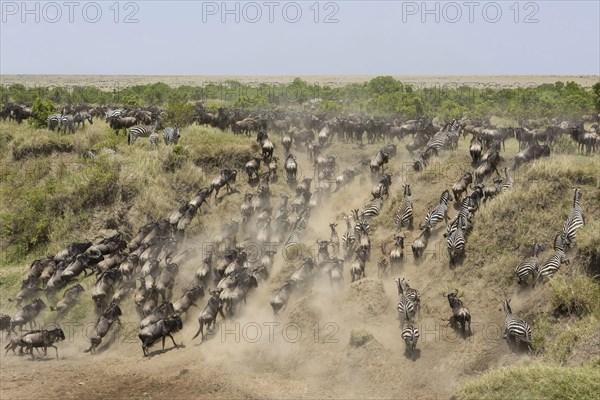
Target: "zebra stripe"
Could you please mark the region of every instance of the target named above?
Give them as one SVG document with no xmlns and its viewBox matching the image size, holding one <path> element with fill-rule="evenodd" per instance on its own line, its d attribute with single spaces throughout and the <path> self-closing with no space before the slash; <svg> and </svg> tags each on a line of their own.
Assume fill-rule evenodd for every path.
<svg viewBox="0 0 600 400">
<path fill-rule="evenodd" d="M 133 145 L 135 141 L 138 137 L 148 137 L 155 132 L 157 125 L 155 122 L 154 126 L 140 125 L 133 126 L 129 129 L 128 138 L 128 144 Z"/>
<path fill-rule="evenodd" d="M 459 215 L 457 223 L 457 226 L 454 232 L 448 236 L 447 241 L 447 246 L 451 264 L 454 264 L 456 260 L 464 255 L 465 251 L 465 240 L 463 232 L 463 219 Z"/>
<path fill-rule="evenodd" d="M 461 202 L 461 208 L 458 214 L 450 223 L 447 228 L 447 233 L 443 236 L 448 237 L 457 230 L 458 222 L 462 217 L 462 225 L 463 235 L 470 227 L 470 222 L 472 218 L 472 214 L 470 210 L 470 202 L 469 197 L 465 197 Z"/>
<path fill-rule="evenodd" d="M 581 191 L 578 187 L 575 191 L 572 209 L 564 225 L 562 232 L 567 244 L 571 247 L 575 242 L 577 230 L 585 225 L 585 221 L 583 211 L 579 204 L 581 197 Z"/>
<path fill-rule="evenodd" d="M 59 114 L 52 114 L 47 117 L 47 126 L 48 130 L 54 130 L 54 128 L 56 128 L 60 129 L 60 124 L 62 116 Z"/>
<path fill-rule="evenodd" d="M 306 221 L 304 217 L 300 217 L 294 225 L 287 240 L 284 245 L 284 251 L 298 245 L 299 243 L 299 231 L 306 229 Z"/>
<path fill-rule="evenodd" d="M 64 126 L 64 131 L 66 134 L 67 130 L 70 132 L 74 132 L 75 127 L 74 123 L 74 119 L 72 115 L 64 115 L 62 116 L 61 117 L 60 124 L 58 128 L 59 133 L 62 127 L 63 128 Z"/>
<path fill-rule="evenodd" d="M 503 300 L 503 306 L 505 314 L 505 335 L 510 342 L 511 338 L 515 339 L 518 346 L 519 342 L 523 342 L 527 344 L 529 350 L 533 350 L 531 344 L 532 337 L 532 333 L 530 325 L 526 322 L 520 318 L 512 314 L 512 311 L 509 304 L 510 300 Z"/>
<path fill-rule="evenodd" d="M 397 212 L 395 221 L 396 223 L 397 229 L 401 229 L 402 227 L 406 227 L 409 229 L 413 229 L 413 222 L 414 218 L 413 213 L 413 208 L 412 201 L 410 197 L 411 195 L 409 185 L 406 185 L 404 191 L 404 195 Z"/>
<path fill-rule="evenodd" d="M 535 281 L 533 283 L 533 287 L 545 277 L 551 277 L 557 273 L 563 263 L 569 264 L 569 260 L 568 260 L 564 251 L 560 250 L 556 250 L 554 254 L 544 264 L 539 270 L 538 274 Z"/>
<path fill-rule="evenodd" d="M 420 336 L 419 331 L 416 325 L 410 323 L 405 327 L 403 329 L 401 335 L 405 343 L 407 351 L 411 352 L 416 349 L 417 342 Z"/>
<path fill-rule="evenodd" d="M 163 134 L 163 138 L 166 145 L 172 144 L 175 145 L 177 144 L 180 137 L 180 131 L 178 126 L 173 127 L 168 127 L 164 129 Z"/>
<path fill-rule="evenodd" d="M 439 204 L 430 211 L 427 214 L 424 222 L 421 226 L 431 225 L 431 229 L 433 230 L 437 224 L 443 220 L 447 220 L 448 203 L 452 198 L 450 195 L 448 190 L 445 190 L 441 195 Z"/>
<path fill-rule="evenodd" d="M 364 207 L 362 211 L 363 215 L 365 218 L 377 216 L 383 206 L 383 199 L 380 197 L 373 200 Z"/>
<path fill-rule="evenodd" d="M 536 242 L 534 245 L 533 256 L 529 257 L 524 260 L 516 267 L 515 272 L 518 279 L 519 284 L 526 282 L 529 278 L 529 276 L 534 276 L 538 270 L 540 262 L 538 257 L 543 248 L 541 244 Z"/>
</svg>

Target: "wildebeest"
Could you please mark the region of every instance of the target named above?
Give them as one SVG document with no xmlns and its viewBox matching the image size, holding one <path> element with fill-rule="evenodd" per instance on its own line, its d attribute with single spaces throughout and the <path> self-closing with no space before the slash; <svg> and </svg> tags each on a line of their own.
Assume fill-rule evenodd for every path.
<svg viewBox="0 0 600 400">
<path fill-rule="evenodd" d="M 101 344 L 102 340 L 108 333 L 111 328 L 115 322 L 121 324 L 119 318 L 122 314 L 120 307 L 116 303 L 112 303 L 108 309 L 99 317 L 94 328 L 94 332 L 90 337 L 91 346 L 83 352 L 89 352 L 93 353 L 97 347 Z"/>
<path fill-rule="evenodd" d="M 278 315 L 279 311 L 283 309 L 287 304 L 294 290 L 295 286 L 295 281 L 287 281 L 278 291 L 276 295 L 270 300 L 270 304 L 273 310 L 274 315 Z"/>
<path fill-rule="evenodd" d="M 468 332 L 471 336 L 471 315 L 467 308 L 463 304 L 463 303 L 458 297 L 458 291 L 456 288 L 455 292 L 444 294 L 447 298 L 453 313 L 452 317 L 450 319 L 450 325 L 456 329 L 460 323 L 460 326 L 462 334 L 464 338 L 466 334 L 466 327 L 468 324 Z"/>
<path fill-rule="evenodd" d="M 253 157 L 253 159 L 249 161 L 245 164 L 245 170 L 248 176 L 248 180 L 249 182 L 253 182 L 259 180 L 260 162 L 261 164 L 262 159 L 259 157 Z"/>
<path fill-rule="evenodd" d="M 172 334 L 180 331 L 183 327 L 183 323 L 181 318 L 178 314 L 173 316 L 164 318 L 153 324 L 141 329 L 139 336 L 138 336 L 142 342 L 142 347 L 144 356 L 148 356 L 148 348 L 154 344 L 160 339 L 162 339 L 162 350 L 164 350 L 165 340 L 167 336 L 170 337 L 176 349 L 179 347 L 174 340 Z"/>
<path fill-rule="evenodd" d="M 199 328 L 193 338 L 194 340 L 200 333 L 202 336 L 202 343 L 205 339 L 205 336 L 203 330 L 204 325 L 207 325 L 207 329 L 209 329 L 216 323 L 216 319 L 218 312 L 224 318 L 225 318 L 224 314 L 222 310 L 222 301 L 220 297 L 221 290 L 216 290 L 214 291 L 209 291 L 211 297 L 208 302 L 206 307 L 200 314 L 198 319 L 199 321 Z"/>
<path fill-rule="evenodd" d="M 0 333 L 4 331 L 7 331 L 10 335 L 11 325 L 11 320 L 10 316 L 2 314 L 0 314 Z M 0 338 L 1 340 L 1 335 Z"/>
<path fill-rule="evenodd" d="M 452 190 L 456 204 L 460 204 L 460 201 L 463 193 L 468 194 L 468 187 L 472 184 L 473 180 L 473 176 L 472 176 L 471 172 L 467 172 L 462 175 L 461 179 L 452 186 Z"/>
<path fill-rule="evenodd" d="M 379 150 L 376 154 L 376 155 L 372 157 L 369 164 L 372 175 L 375 175 L 379 173 L 379 169 L 385 170 L 384 169 L 384 164 L 389 162 L 389 154 L 381 150 Z"/>
<path fill-rule="evenodd" d="M 514 165 L 513 169 L 517 169 L 521 165 L 544 156 L 550 156 L 550 148 L 548 144 L 541 145 L 534 143 L 528 147 L 524 150 L 518 153 L 515 157 Z"/>
<path fill-rule="evenodd" d="M 424 251 L 428 245 L 428 241 L 431 235 L 431 225 L 426 225 L 422 230 L 422 231 L 418 238 L 412 243 L 411 247 L 413 252 L 413 256 L 416 262 L 420 261 Z"/>
<path fill-rule="evenodd" d="M 296 179 L 297 170 L 298 166 L 296 161 L 296 157 L 292 154 L 288 154 L 285 160 L 284 167 L 286 171 L 287 175 L 287 179 L 290 181 L 295 181 Z"/>
<path fill-rule="evenodd" d="M 64 292 L 62 299 L 57 303 L 56 308 L 51 308 L 52 311 L 56 311 L 60 314 L 64 314 L 68 312 L 76 303 L 81 294 L 85 290 L 79 283 Z"/>
<path fill-rule="evenodd" d="M 358 247 L 355 251 L 356 254 L 354 262 L 350 265 L 351 283 L 366 277 L 365 272 L 365 264 L 367 257 L 367 250 L 362 247 Z"/>
<path fill-rule="evenodd" d="M 32 330 L 37 317 L 40 313 L 46 306 L 46 305 L 41 299 L 37 298 L 30 303 L 26 305 L 12 318 L 11 325 L 11 330 L 16 333 L 15 327 L 19 327 L 22 328 L 22 326 L 28 323 Z"/>
<path fill-rule="evenodd" d="M 181 298 L 173 304 L 173 308 L 175 312 L 180 315 L 187 312 L 191 306 L 197 306 L 196 301 L 200 298 L 204 297 L 204 287 L 201 285 L 194 285 L 191 289 L 185 291 Z"/>
<path fill-rule="evenodd" d="M 225 185 L 228 193 L 231 192 L 231 183 L 235 182 L 237 174 L 237 171 L 228 169 L 224 169 L 219 176 L 214 179 L 211 183 L 211 190 L 215 190 L 215 199 L 218 199 L 218 193 L 220 189 Z"/>
<path fill-rule="evenodd" d="M 117 282 L 121 277 L 121 273 L 118 268 L 114 268 L 101 274 L 98 278 L 92 290 L 92 297 L 96 305 L 96 307 L 101 308 L 106 298 L 114 292 L 114 287 Z"/>
<path fill-rule="evenodd" d="M 52 346 L 56 351 L 56 357 L 58 360 L 58 348 L 53 344 L 66 339 L 63 330 L 60 328 L 56 328 L 51 330 L 31 331 L 21 336 L 18 341 L 18 345 L 26 348 L 25 352 L 29 351 L 29 352 L 33 360 L 34 357 L 33 352 L 33 348 L 43 348 L 45 357 L 47 354 L 47 348 Z M 7 347 L 11 345 L 10 342 Z"/>
<path fill-rule="evenodd" d="M 175 313 L 174 307 L 172 303 L 167 301 L 163 301 L 160 305 L 156 307 L 141 321 L 140 325 L 140 329 L 142 329 L 157 322 L 159 320 L 167 317 Z"/>
</svg>

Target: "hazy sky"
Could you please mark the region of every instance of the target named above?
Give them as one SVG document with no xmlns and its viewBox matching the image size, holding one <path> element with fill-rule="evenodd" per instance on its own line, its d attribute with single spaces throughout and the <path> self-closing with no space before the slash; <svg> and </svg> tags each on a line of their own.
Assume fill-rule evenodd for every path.
<svg viewBox="0 0 600 400">
<path fill-rule="evenodd" d="M 539 1 L 529 2 L 499 1 L 414 2 L 406 1 L 346 1 L 328 2 L 302 1 L 211 2 L 201 1 L 59 1 L 53 2 L 37 2 L 1 1 L 0 72 L 6 74 L 117 74 L 170 75 L 315 75 L 356 74 L 547 74 L 600 75 L 600 1 Z"/>
</svg>

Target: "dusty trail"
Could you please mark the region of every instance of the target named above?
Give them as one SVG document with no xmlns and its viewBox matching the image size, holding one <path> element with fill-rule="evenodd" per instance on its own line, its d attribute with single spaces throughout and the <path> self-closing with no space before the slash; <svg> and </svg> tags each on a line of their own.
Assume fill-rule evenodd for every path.
<svg viewBox="0 0 600 400">
<path fill-rule="evenodd" d="M 406 232 L 405 249 L 406 261 L 401 268 L 382 280 L 377 279 L 378 242 L 393 235 L 393 221 L 385 221 L 385 226 L 374 226 L 371 260 L 367 264 L 367 278 L 350 285 L 349 263 L 345 264 L 345 283 L 342 291 L 332 290 L 327 280 L 320 278 L 308 292 L 293 297 L 285 311 L 278 317 L 274 317 L 268 300 L 291 271 L 278 252 L 270 282 L 258 288 L 235 319 L 222 322 L 205 343 L 191 339 L 197 329 L 198 309 L 191 309 L 183 328 L 174 338 L 186 348 L 174 349 L 167 338 L 167 351 L 160 353 L 160 344 L 153 347 L 154 357 L 143 358 L 135 327 L 138 321 L 131 304 L 124 311 L 125 330 L 107 350 L 93 356 L 81 352 L 88 345 L 79 326 L 74 328 L 67 340 L 59 345 L 60 361 L 49 357 L 40 361 L 0 354 L 0 393 L 2 399 L 23 398 L 164 398 L 405 398 L 433 399 L 448 398 L 459 385 L 475 373 L 495 366 L 517 363 L 518 356 L 509 352 L 501 332 L 503 317 L 498 300 L 500 294 L 489 288 L 490 284 L 461 268 L 453 271 L 448 268 L 445 253 L 444 223 L 437 228 L 430 241 L 426 258 L 419 266 L 412 261 L 410 244 L 419 231 Z M 370 200 L 371 183 L 367 171 L 351 184 L 332 195 L 323 209 L 313 213 L 300 241 L 310 244 L 329 237 L 329 222 L 337 221 L 340 237 L 346 228 L 342 217 L 353 208 L 360 208 Z M 393 278 L 403 276 L 421 293 L 422 312 L 417 319 L 421 333 L 416 360 L 405 357 L 396 310 L 396 288 Z M 468 339 L 459 338 L 446 324 L 451 312 L 443 293 L 458 286 L 463 299 L 473 315 L 473 336 Z M 415 226 L 449 183 L 443 179 L 434 185 L 409 177 L 415 206 Z M 353 144 L 336 145 L 330 151 L 338 157 L 341 170 L 363 158 L 369 157 L 382 144 L 370 145 L 358 150 Z M 409 158 L 401 141 L 398 154 L 388 166 L 395 175 L 392 194 L 383 207 L 390 207 L 401 195 L 400 176 Z M 375 338 L 359 348 L 348 345 L 352 329 L 365 329 Z M 239 216 L 239 207 L 246 185 L 239 181 L 240 193 L 227 198 L 222 206 Z M 193 275 L 194 269 L 181 270 L 180 283 Z M 301 167 L 308 164 L 305 152 L 296 151 Z M 465 152 L 466 140 L 461 140 L 459 151 Z M 273 198 L 274 207 L 278 207 L 279 199 Z M 451 206 L 450 218 L 457 213 Z"/>
</svg>

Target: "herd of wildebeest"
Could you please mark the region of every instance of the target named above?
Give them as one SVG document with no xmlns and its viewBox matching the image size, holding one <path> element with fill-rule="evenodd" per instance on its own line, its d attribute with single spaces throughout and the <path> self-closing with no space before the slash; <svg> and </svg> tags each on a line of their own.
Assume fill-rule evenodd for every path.
<svg viewBox="0 0 600 400">
<path fill-rule="evenodd" d="M 393 174 L 385 170 L 394 164 L 398 145 L 403 143 L 411 156 L 415 173 L 426 170 L 431 160 L 446 152 L 457 151 L 459 140 L 468 140 L 473 172 L 465 170 L 452 187 L 441 192 L 438 203 L 417 224 L 420 233 L 410 245 L 414 262 L 418 264 L 424 261 L 429 241 L 440 222 L 446 221 L 445 233 L 450 269 L 460 265 L 465 257 L 467 240 L 480 205 L 513 189 L 512 172 L 528 162 L 550 154 L 552 144 L 562 135 L 568 135 L 577 143 L 579 155 L 596 157 L 600 143 L 598 123 L 585 130 L 583 121 L 555 121 L 545 129 L 529 129 L 523 121 L 518 127 L 496 128 L 487 120 L 455 120 L 438 125 L 435 119 L 423 117 L 416 120 L 360 115 L 331 116 L 305 111 L 268 110 L 260 113 L 222 107 L 215 115 L 196 104 L 196 122 L 256 138 L 262 152 L 242 165 L 224 166 L 212 182 L 163 219 L 148 222 L 133 236 L 120 232 L 94 243 L 87 241 L 71 243 L 58 253 L 32 262 L 23 279 L 21 289 L 12 298 L 19 310 L 13 317 L 0 315 L 0 329 L 11 336 L 5 350 L 33 355 L 33 348 L 46 350 L 66 338 L 59 324 L 86 292 L 81 282 L 94 279 L 90 290 L 98 318 L 86 352 L 95 353 L 122 314 L 121 303 L 132 295 L 140 321 L 139 336 L 145 356 L 152 345 L 169 337 L 177 345 L 172 335 L 181 330 L 192 305 L 201 309 L 197 334 L 204 340 L 219 318 L 234 318 L 257 286 L 269 284 L 277 249 L 266 244 L 278 244 L 284 261 L 293 271 L 273 293 L 270 303 L 275 316 L 284 311 L 291 298 L 308 290 L 319 277 L 329 280 L 334 288 L 343 288 L 345 274 L 354 282 L 363 279 L 374 248 L 381 251 L 375 261 L 379 278 L 401 273 L 409 255 L 405 250 L 406 233 L 415 229 L 411 186 L 404 181 L 394 221 L 392 237 L 372 247 L 370 219 L 379 215 L 388 200 Z M 163 111 L 152 107 L 121 109 L 102 107 L 64 106 L 60 114 L 48 116 L 48 129 L 72 133 L 94 119 L 102 119 L 117 133 L 126 128 L 131 146 L 139 135 L 148 137 L 153 146 L 159 145 L 157 129 L 162 129 L 165 144 L 176 144 L 180 138 L 180 127 L 162 127 Z M 545 245 L 533 243 L 532 254 L 514 268 L 518 283 L 536 285 L 556 274 L 574 246 L 577 230 L 586 224 L 580 203 L 582 192 L 578 187 L 566 221 L 553 240 L 553 254 L 544 260 L 538 259 Z M 331 195 L 363 175 L 370 175 L 373 186 L 361 209 L 348 210 L 342 220 L 329 223 L 329 237 L 316 239 L 315 255 L 310 250 L 313 245 L 302 240 L 310 216 L 327 207 Z M 221 204 L 219 199 L 239 191 L 236 187 L 247 190 L 241 200 L 239 218 L 223 224 L 220 231 L 214 233 L 211 246 L 198 250 L 184 233 L 205 203 Z M 400 276 L 396 279 L 401 333 L 409 356 L 414 354 L 419 334 L 416 318 L 421 312 L 421 294 Z M 365 133 L 368 144 L 382 144 L 372 157 L 343 167 L 328 150 L 350 142 L 362 148 Z M 504 300 L 505 334 L 509 342 L 524 343 L 531 350 L 531 325 L 512 313 L 509 300 Z M 471 315 L 456 290 L 446 295 L 451 311 L 450 324 L 464 336 L 471 335 Z M 20 123 L 31 115 L 30 107 L 7 104 L 0 115 Z M 54 313 L 55 328 L 22 331 L 24 326 L 33 329 L 36 321 L 48 307 L 46 303 L 52 304 L 46 312 Z M 505 140 L 518 140 L 519 150 L 510 167 L 503 156 Z M 181 297 L 173 297 L 179 271 L 195 270 L 193 280 L 187 272 Z M 300 154 L 305 154 L 312 176 L 297 177 Z M 289 186 L 288 195 L 273 196 L 271 186 L 282 180 Z M 280 143 L 285 175 L 280 173 L 275 142 Z M 238 182 L 238 167 L 247 174 L 248 184 Z M 457 215 L 449 219 L 449 203 L 454 201 Z M 256 243 L 263 245 L 259 254 L 250 253 Z M 346 228 L 340 236 L 337 232 L 338 222 Z M 223 187 L 227 193 L 218 197 Z M 348 274 L 343 273 L 348 262 Z"/>
</svg>

